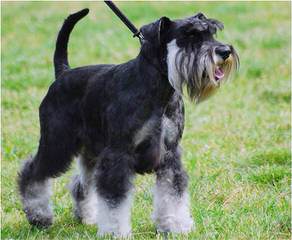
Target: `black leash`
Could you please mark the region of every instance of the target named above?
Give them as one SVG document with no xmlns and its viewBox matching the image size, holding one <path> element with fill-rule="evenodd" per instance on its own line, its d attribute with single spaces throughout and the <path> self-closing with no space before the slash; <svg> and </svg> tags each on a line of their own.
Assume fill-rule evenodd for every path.
<svg viewBox="0 0 292 240">
<path fill-rule="evenodd" d="M 119 9 L 112 1 L 107 0 L 105 1 L 104 1 L 110 8 L 121 20 L 130 30 L 134 35 L 132 36 L 134 37 L 138 37 L 141 43 L 144 38 L 142 34 L 133 24 Z"/>
<path fill-rule="evenodd" d="M 132 36 L 134 37 L 138 37 L 142 45 L 143 41 L 146 41 L 143 35 L 142 34 L 127 17 L 123 14 L 113 2 L 109 0 L 106 0 L 104 1 L 110 8 L 121 20 L 130 30 L 134 35 Z M 167 74 L 161 67 L 157 66 L 154 64 L 152 62 L 148 57 L 144 55 L 144 57 L 148 62 L 150 64 L 159 72 L 163 75 L 167 77 Z M 164 60 L 165 62 L 165 59 Z"/>
</svg>

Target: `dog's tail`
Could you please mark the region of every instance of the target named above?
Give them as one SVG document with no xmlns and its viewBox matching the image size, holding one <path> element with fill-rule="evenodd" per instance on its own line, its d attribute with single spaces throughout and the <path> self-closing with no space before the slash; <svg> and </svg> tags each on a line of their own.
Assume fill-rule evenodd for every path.
<svg viewBox="0 0 292 240">
<path fill-rule="evenodd" d="M 85 9 L 70 15 L 67 18 L 64 22 L 59 32 L 56 43 L 56 47 L 54 55 L 54 61 L 55 75 L 56 79 L 67 69 L 69 69 L 69 66 L 67 56 L 67 48 L 68 44 L 69 36 L 72 30 L 77 22 L 84 17 L 89 13 L 89 9 L 85 8 Z"/>
</svg>

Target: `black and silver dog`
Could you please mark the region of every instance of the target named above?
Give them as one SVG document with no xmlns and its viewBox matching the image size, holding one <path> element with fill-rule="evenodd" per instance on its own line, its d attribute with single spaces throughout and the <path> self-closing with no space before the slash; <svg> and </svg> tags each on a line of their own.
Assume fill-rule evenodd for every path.
<svg viewBox="0 0 292 240">
<path fill-rule="evenodd" d="M 182 166 L 179 142 L 182 136 L 184 125 L 184 106 L 182 98 L 184 86 L 193 102 L 199 102 L 212 94 L 230 75 L 238 67 L 239 61 L 236 53 L 232 46 L 220 43 L 213 38 L 218 29 L 223 30 L 223 24 L 216 20 L 207 18 L 201 13 L 182 20 L 174 20 L 164 17 L 141 28 L 144 39 L 141 43 L 141 50 L 136 58 L 126 63 L 117 65 L 96 65 L 70 69 L 67 58 L 67 46 L 70 33 L 76 23 L 88 13 L 88 8 L 67 17 L 58 35 L 54 57 L 55 75 L 56 80 L 50 87 L 47 94 L 41 104 L 39 111 L 41 134 L 38 151 L 34 157 L 26 161 L 19 175 L 19 185 L 23 207 L 29 222 L 35 226 L 46 227 L 52 224 L 53 215 L 50 203 L 50 183 L 52 178 L 59 176 L 68 169 L 73 158 L 77 156 L 81 174 L 74 177 L 71 185 L 75 208 L 75 214 L 84 223 L 97 224 L 99 235 L 111 234 L 124 237 L 131 234 L 130 214 L 134 175 L 154 172 L 157 177 L 154 193 L 154 208 L 153 219 L 159 232 L 187 233 L 193 229 L 193 221 L 190 214 L 187 186 L 187 176 Z"/>
</svg>

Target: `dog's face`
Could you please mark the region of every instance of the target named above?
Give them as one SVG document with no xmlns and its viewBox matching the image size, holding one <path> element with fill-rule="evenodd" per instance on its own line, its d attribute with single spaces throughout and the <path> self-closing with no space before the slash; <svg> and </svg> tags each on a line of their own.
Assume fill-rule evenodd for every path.
<svg viewBox="0 0 292 240">
<path fill-rule="evenodd" d="M 209 19 L 200 12 L 194 16 L 181 20 L 177 20 L 173 21 L 166 17 L 163 17 L 155 22 L 142 27 L 141 31 L 147 41 L 151 42 L 158 49 L 165 49 L 163 56 L 166 60 L 167 64 L 168 78 L 171 85 L 177 92 L 181 93 L 184 85 L 186 85 L 188 93 L 191 99 L 197 102 L 203 100 L 209 96 L 224 82 L 229 79 L 231 75 L 239 66 L 239 59 L 237 53 L 231 45 L 221 43 L 215 40 L 214 36 L 218 30 L 222 30 L 224 26 L 222 23 L 214 19 Z"/>
</svg>

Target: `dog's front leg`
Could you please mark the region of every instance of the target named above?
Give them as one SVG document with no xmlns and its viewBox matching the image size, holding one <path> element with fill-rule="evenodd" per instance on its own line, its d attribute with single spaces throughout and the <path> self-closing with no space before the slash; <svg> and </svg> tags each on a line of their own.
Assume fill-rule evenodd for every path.
<svg viewBox="0 0 292 240">
<path fill-rule="evenodd" d="M 115 149 L 108 148 L 101 154 L 101 158 L 97 165 L 96 178 L 98 202 L 97 215 L 98 235 L 101 236 L 112 235 L 119 237 L 128 238 L 131 234 L 131 225 L 130 221 L 131 217 L 132 189 L 132 183 L 133 173 L 130 167 L 131 163 L 133 162 L 132 157 L 123 151 Z"/>
<path fill-rule="evenodd" d="M 176 148 L 172 150 L 169 149 L 165 154 L 162 160 L 162 163 L 160 167 L 157 171 L 157 177 L 156 184 L 154 190 L 154 206 L 153 219 L 159 232 L 186 233 L 190 232 L 193 228 L 194 224 L 190 214 L 189 203 L 189 199 L 187 191 L 187 176 L 181 164 L 179 150 Z"/>
</svg>

